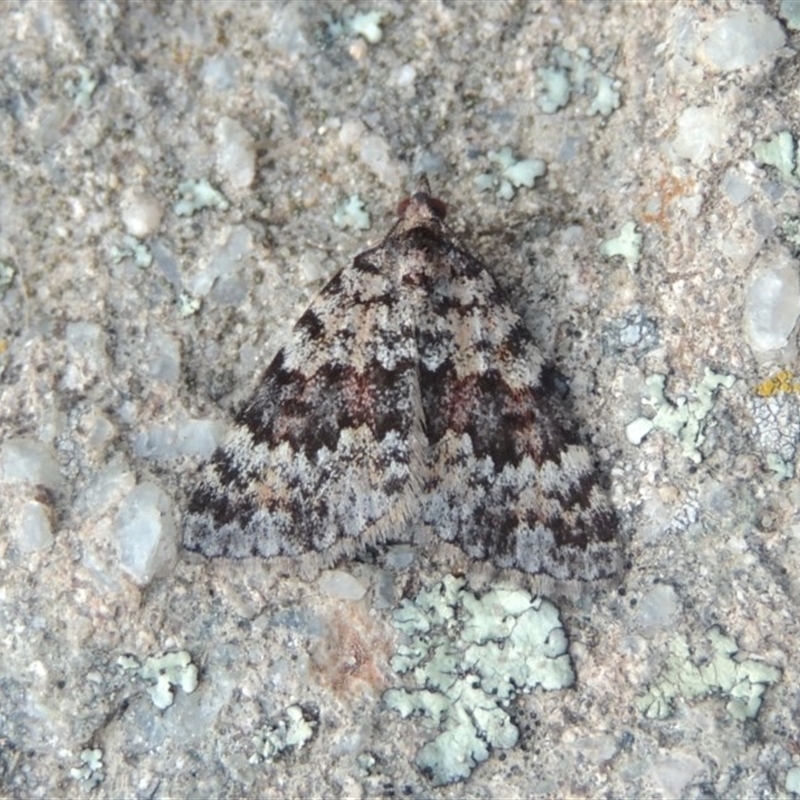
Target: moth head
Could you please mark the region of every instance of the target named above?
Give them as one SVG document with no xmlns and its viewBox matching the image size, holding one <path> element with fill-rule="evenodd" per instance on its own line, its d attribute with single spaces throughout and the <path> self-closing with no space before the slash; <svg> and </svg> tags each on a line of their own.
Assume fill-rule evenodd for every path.
<svg viewBox="0 0 800 800">
<path fill-rule="evenodd" d="M 418 178 L 414 194 L 400 202 L 397 209 L 398 217 L 402 220 L 416 220 L 421 221 L 435 219 L 443 222 L 448 208 L 445 203 L 440 199 L 432 196 L 427 177 L 424 173 Z"/>
</svg>

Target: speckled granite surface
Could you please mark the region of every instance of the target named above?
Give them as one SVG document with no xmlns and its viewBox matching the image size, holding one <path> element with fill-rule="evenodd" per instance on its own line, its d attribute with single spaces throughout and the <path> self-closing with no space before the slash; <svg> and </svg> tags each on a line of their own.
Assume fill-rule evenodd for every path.
<svg viewBox="0 0 800 800">
<path fill-rule="evenodd" d="M 2 3 L 0 34 L 0 707 L 0 785 L 7 796 L 512 797 L 770 797 L 800 793 L 797 602 L 799 586 L 797 317 L 800 313 L 798 173 L 798 8 L 784 3 L 573 3 Z M 397 659 L 415 641 L 397 612 L 416 607 L 450 573 L 467 573 L 459 621 L 482 623 L 508 652 L 518 652 L 483 617 L 488 589 L 502 587 L 520 615 L 531 583 L 420 548 L 393 546 L 308 577 L 288 563 L 188 559 L 177 540 L 185 486 L 312 296 L 337 269 L 384 235 L 415 172 L 426 169 L 459 235 L 510 291 L 538 344 L 569 380 L 571 403 L 604 472 L 628 539 L 628 567 L 619 585 L 553 599 L 568 641 L 572 686 L 512 692 L 480 719 L 482 694 L 457 706 L 478 733 L 462 738 L 452 708 L 436 720 L 429 705 L 404 719 L 390 690 L 419 690 Z M 437 787 L 431 757 L 462 763 L 465 781 Z M 482 649 L 474 671 L 483 683 L 503 659 Z M 426 652 L 424 669 L 471 668 L 434 656 L 441 639 Z"/>
</svg>

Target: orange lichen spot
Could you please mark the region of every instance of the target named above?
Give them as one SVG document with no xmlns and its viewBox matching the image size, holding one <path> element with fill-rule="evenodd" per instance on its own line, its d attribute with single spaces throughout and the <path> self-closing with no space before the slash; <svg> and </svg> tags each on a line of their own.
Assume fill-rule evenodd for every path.
<svg viewBox="0 0 800 800">
<path fill-rule="evenodd" d="M 669 228 L 668 208 L 675 199 L 693 194 L 697 183 L 691 178 L 682 179 L 672 175 L 668 174 L 661 176 L 658 180 L 657 187 L 651 196 L 658 200 L 658 210 L 644 211 L 641 216 L 641 220 L 645 223 L 654 223 L 665 229 Z M 645 208 L 650 207 L 651 203 L 646 203 Z"/>
<path fill-rule="evenodd" d="M 796 379 L 792 372 L 785 368 L 773 376 L 767 379 L 757 386 L 755 390 L 756 394 L 762 397 L 772 397 L 779 394 L 790 393 L 800 394 L 800 380 Z"/>
<path fill-rule="evenodd" d="M 392 650 L 391 636 L 358 603 L 346 602 L 329 617 L 326 634 L 312 653 L 312 661 L 321 681 L 329 686 L 337 693 L 348 695 L 363 695 L 364 691 L 372 690 L 377 694 L 386 686 L 388 663 Z"/>
</svg>

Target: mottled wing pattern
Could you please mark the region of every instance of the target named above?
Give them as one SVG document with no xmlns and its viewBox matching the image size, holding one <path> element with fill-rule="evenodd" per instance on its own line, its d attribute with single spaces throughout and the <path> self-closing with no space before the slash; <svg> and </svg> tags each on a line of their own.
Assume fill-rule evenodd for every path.
<svg viewBox="0 0 800 800">
<path fill-rule="evenodd" d="M 183 545 L 209 556 L 295 555 L 315 550 L 331 557 L 351 551 L 366 538 L 380 539 L 388 529 L 405 529 L 408 515 L 418 507 L 421 477 L 411 469 L 412 449 L 420 439 L 419 390 L 413 324 L 405 297 L 398 290 L 396 276 L 382 269 L 380 247 L 360 255 L 352 266 L 336 275 L 297 322 L 289 345 L 281 350 L 266 371 L 254 395 L 237 416 L 229 438 L 202 469 L 184 521 Z"/>
<path fill-rule="evenodd" d="M 495 281 L 479 261 L 446 239 L 421 233 L 416 236 L 427 239 L 426 275 L 427 301 L 418 318 L 419 375 L 432 478 L 426 492 L 424 519 L 444 539 L 459 545 L 470 556 L 505 567 L 546 574 L 558 579 L 598 579 L 614 577 L 620 566 L 616 519 L 598 482 L 591 459 L 575 428 L 564 415 L 552 372 L 546 367 L 523 322 L 508 304 Z"/>
<path fill-rule="evenodd" d="M 316 552 L 330 560 L 367 542 L 407 536 L 409 527 L 422 524 L 475 558 L 555 578 L 587 580 L 613 577 L 621 566 L 615 518 L 597 482 L 589 454 L 564 416 L 542 357 L 490 274 L 474 257 L 456 245 L 443 222 L 443 205 L 422 190 L 402 206 L 400 220 L 381 245 L 358 256 L 352 266 L 335 276 L 296 324 L 290 344 L 277 354 L 253 397 L 237 417 L 230 437 L 203 469 L 184 523 L 184 545 L 210 556 L 289 555 Z"/>
</svg>

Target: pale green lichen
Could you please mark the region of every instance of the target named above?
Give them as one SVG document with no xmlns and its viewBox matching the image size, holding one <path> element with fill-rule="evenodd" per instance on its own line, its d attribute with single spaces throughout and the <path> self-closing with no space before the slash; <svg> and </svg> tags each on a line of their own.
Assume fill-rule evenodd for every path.
<svg viewBox="0 0 800 800">
<path fill-rule="evenodd" d="M 541 87 L 537 102 L 540 108 L 544 113 L 551 114 L 565 106 L 569 100 L 571 93 L 571 84 L 569 76 L 566 70 L 556 67 L 547 67 L 536 70 L 541 82 Z"/>
<path fill-rule="evenodd" d="M 775 476 L 778 481 L 788 480 L 794 477 L 795 469 L 794 463 L 786 461 L 777 453 L 767 453 L 765 460 L 765 465 Z"/>
<path fill-rule="evenodd" d="M 796 795 L 800 796 L 800 766 L 794 766 L 787 771 L 785 782 L 785 790 Z"/>
<path fill-rule="evenodd" d="M 532 158 L 526 159 L 517 159 L 510 147 L 506 146 L 497 151 L 489 151 L 487 155 L 488 160 L 499 167 L 499 173 L 482 173 L 474 179 L 475 186 L 480 191 L 496 188 L 497 196 L 505 200 L 509 200 L 513 198 L 517 189 L 524 187 L 533 188 L 536 178 L 546 175 L 546 165 L 544 161 Z"/>
<path fill-rule="evenodd" d="M 378 761 L 372 753 L 368 752 L 361 752 L 356 757 L 356 763 L 360 771 L 366 775 L 372 774 L 373 769 L 378 765 Z"/>
<path fill-rule="evenodd" d="M 187 292 L 182 292 L 178 297 L 177 301 L 178 307 L 178 313 L 181 318 L 186 318 L 195 314 L 199 309 L 201 305 L 201 299 Z"/>
<path fill-rule="evenodd" d="M 781 0 L 778 13 L 785 21 L 788 27 L 793 30 L 800 30 L 800 0 Z"/>
<path fill-rule="evenodd" d="M 800 217 L 794 217 L 786 216 L 781 227 L 782 232 L 787 241 L 791 243 L 796 248 L 800 248 Z"/>
<path fill-rule="evenodd" d="M 148 658 L 142 663 L 130 655 L 121 656 L 117 661 L 118 665 L 126 670 L 135 672 L 138 677 L 151 684 L 147 689 L 154 704 L 162 710 L 171 706 L 174 700 L 174 687 L 180 687 L 185 693 L 192 693 L 198 685 L 198 676 L 197 667 L 192 663 L 190 654 L 185 651 L 177 651 Z"/>
<path fill-rule="evenodd" d="M 125 259 L 130 258 L 140 269 L 145 269 L 151 266 L 154 259 L 152 254 L 148 247 L 143 244 L 133 236 L 127 234 L 123 237 L 121 246 L 116 245 L 112 245 L 110 249 L 110 255 L 113 262 L 118 263 Z"/>
<path fill-rule="evenodd" d="M 99 749 L 87 749 L 81 751 L 80 755 L 81 767 L 70 769 L 70 774 L 73 779 L 82 782 L 87 789 L 94 789 L 102 782 L 105 776 L 102 761 L 103 751 Z"/>
<path fill-rule="evenodd" d="M 781 131 L 768 140 L 759 142 L 754 147 L 754 155 L 757 163 L 774 167 L 786 181 L 790 181 L 796 173 L 797 166 L 796 161 L 796 143 L 790 131 Z"/>
<path fill-rule="evenodd" d="M 269 761 L 288 750 L 299 751 L 313 737 L 318 721 L 316 715 L 309 711 L 305 711 L 300 705 L 292 705 L 287 708 L 280 719 L 260 730 L 253 739 L 257 752 L 255 759 L 261 759 Z"/>
<path fill-rule="evenodd" d="M 644 236 L 636 230 L 636 224 L 633 220 L 624 223 L 618 236 L 603 241 L 599 248 L 601 254 L 607 258 L 619 255 L 623 257 L 631 270 L 637 265 L 641 255 L 641 248 Z"/>
<path fill-rule="evenodd" d="M 543 112 L 551 114 L 566 106 L 573 95 L 583 95 L 591 99 L 587 113 L 591 116 L 598 114 L 607 117 L 620 106 L 619 81 L 603 71 L 608 65 L 596 66 L 591 50 L 586 47 L 580 47 L 571 52 L 557 45 L 549 55 L 550 65 L 536 70 L 540 81 L 538 89 L 537 103 Z"/>
<path fill-rule="evenodd" d="M 206 179 L 199 181 L 186 181 L 179 184 L 178 188 L 181 198 L 174 206 L 174 212 L 179 216 L 190 216 L 198 211 L 208 208 L 215 208 L 221 210 L 229 209 L 229 203 L 222 193 L 210 185 Z"/>
<path fill-rule="evenodd" d="M 413 600 L 405 600 L 394 616 L 394 625 L 405 637 L 391 661 L 392 669 L 411 678 L 413 688 L 393 688 L 384 693 L 384 703 L 403 717 L 422 715 L 424 725 L 439 732 L 416 753 L 415 764 L 438 786 L 467 778 L 476 765 L 488 759 L 491 748 L 510 748 L 516 745 L 520 734 L 507 711 L 507 705 L 520 693 L 528 693 L 538 686 L 550 691 L 572 685 L 575 677 L 567 650 L 568 642 L 555 607 L 545 599 L 534 598 L 526 591 L 510 587 L 498 587 L 479 597 L 464 589 L 465 580 L 448 575 L 442 582 L 422 592 Z"/>
<path fill-rule="evenodd" d="M 87 108 L 90 104 L 92 96 L 99 84 L 98 78 L 85 66 L 80 65 L 77 67 L 78 79 L 68 79 L 65 84 L 65 92 L 73 99 L 75 106 Z"/>
<path fill-rule="evenodd" d="M 692 388 L 691 397 L 681 396 L 671 403 L 665 396 L 666 376 L 658 374 L 650 376 L 646 381 L 648 396 L 643 399 L 643 404 L 651 406 L 655 411 L 653 418 L 639 417 L 626 426 L 626 435 L 630 442 L 638 445 L 648 433 L 655 429 L 662 429 L 679 440 L 683 446 L 684 455 L 696 463 L 702 462 L 702 454 L 699 449 L 705 440 L 705 420 L 713 408 L 715 391 L 721 387 L 730 388 L 736 379 L 731 375 L 719 375 L 706 367 L 703 380 Z"/>
<path fill-rule="evenodd" d="M 333 221 L 336 226 L 343 229 L 348 228 L 355 230 L 366 230 L 370 228 L 371 222 L 370 215 L 366 212 L 364 201 L 357 195 L 352 195 L 334 212 Z"/>
<path fill-rule="evenodd" d="M 692 659 L 689 644 L 683 637 L 677 637 L 669 642 L 666 663 L 656 683 L 649 687 L 648 692 L 636 699 L 636 707 L 649 718 L 662 719 L 669 717 L 673 713 L 676 699 L 691 700 L 717 694 L 727 698 L 726 711 L 736 720 L 754 719 L 758 714 L 764 693 L 769 685 L 776 682 L 781 676 L 780 670 L 762 662 L 750 659 L 736 660 L 738 646 L 733 638 L 725 635 L 717 626 L 708 631 L 707 637 L 710 647 L 710 657 L 695 663 Z"/>
<path fill-rule="evenodd" d="M 347 26 L 353 32 L 362 36 L 365 40 L 371 44 L 376 44 L 380 42 L 383 34 L 380 25 L 386 13 L 380 10 L 372 10 L 374 11 L 359 13 L 347 22 Z"/>
<path fill-rule="evenodd" d="M 599 75 L 595 80 L 594 97 L 593 97 L 588 110 L 588 115 L 593 116 L 599 114 L 602 116 L 607 117 L 620 106 L 620 95 L 618 89 L 618 81 L 607 75 Z"/>
<path fill-rule="evenodd" d="M 386 11 L 377 9 L 371 11 L 359 13 L 346 19 L 340 18 L 331 20 L 328 24 L 328 32 L 331 37 L 337 38 L 347 33 L 354 33 L 361 36 L 370 44 L 377 44 L 382 40 L 383 34 L 381 24 L 388 15 Z"/>
</svg>

